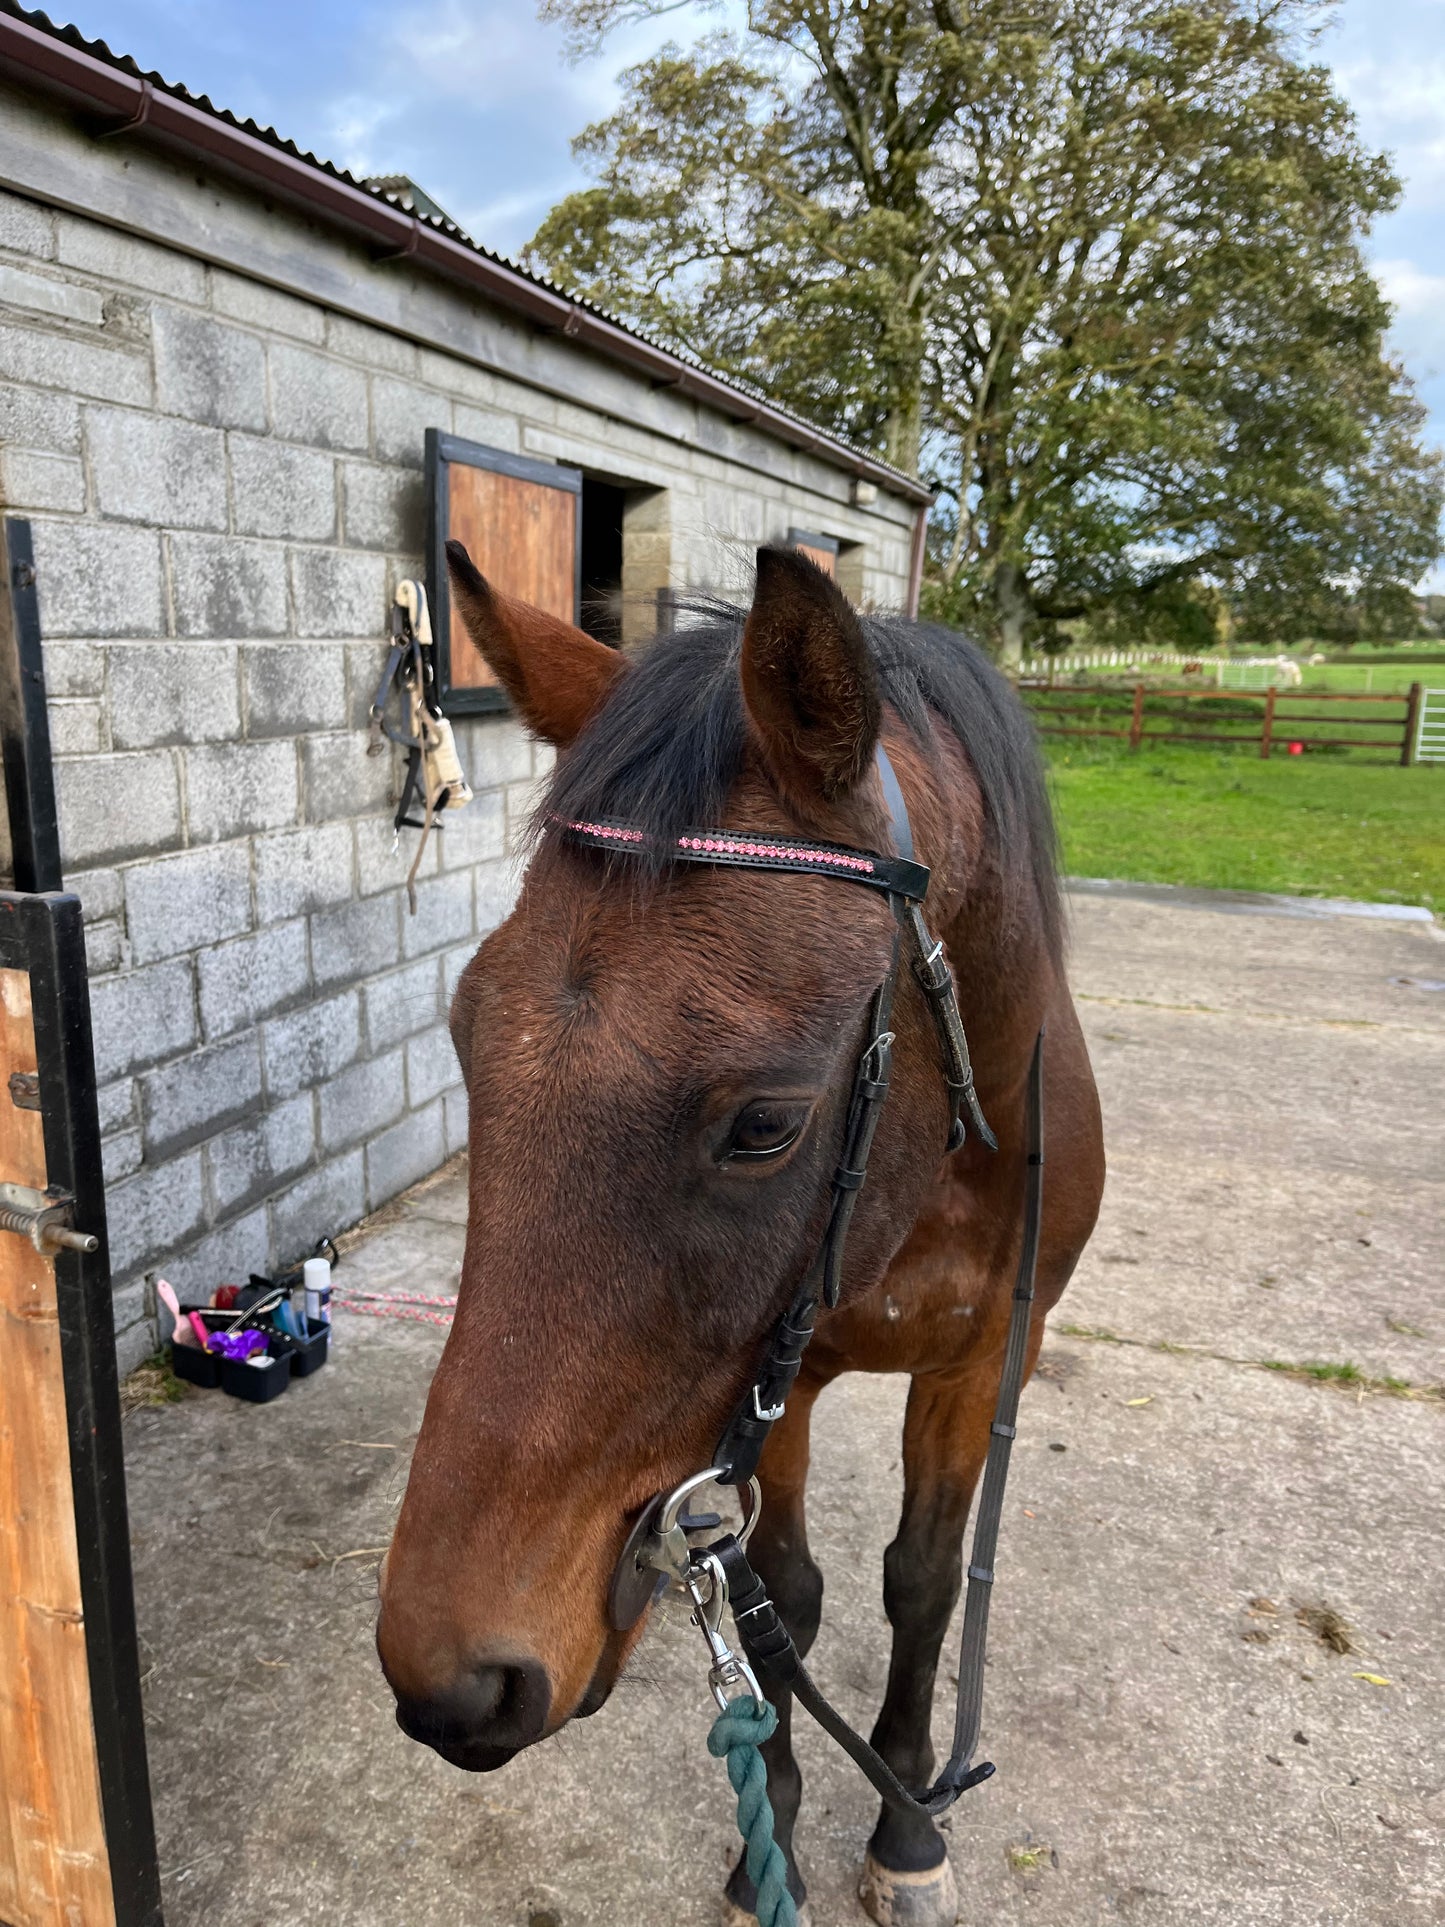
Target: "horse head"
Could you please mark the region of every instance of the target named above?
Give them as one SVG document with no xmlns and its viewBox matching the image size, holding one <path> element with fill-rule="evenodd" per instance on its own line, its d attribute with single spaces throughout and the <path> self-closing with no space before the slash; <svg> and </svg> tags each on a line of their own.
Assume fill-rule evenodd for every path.
<svg viewBox="0 0 1445 1927">
<path fill-rule="evenodd" d="M 710 1459 L 776 1321 L 809 1268 L 827 1224 L 832 1180 L 871 997 L 890 968 L 896 927 L 885 898 L 814 876 L 670 865 L 656 852 L 699 821 L 746 833 L 886 848 L 887 819 L 872 757 L 885 726 L 925 855 L 959 833 L 937 802 L 928 744 L 886 708 L 864 625 L 833 582 L 796 553 L 762 550 L 751 610 L 660 641 L 637 663 L 564 623 L 496 593 L 452 544 L 452 590 L 469 631 L 526 723 L 559 753 L 516 909 L 485 941 L 460 980 L 450 1022 L 470 1100 L 469 1218 L 456 1318 L 435 1376 L 382 1583 L 378 1647 L 403 1728 L 459 1766 L 486 1771 L 606 1699 L 641 1629 L 615 1630 L 607 1612 L 608 1582 L 638 1509 Z M 852 1230 L 844 1298 L 876 1283 L 908 1230 L 948 1133 L 931 1016 L 911 981 L 899 990 L 897 1069 Z M 580 846 L 565 828 L 603 814 L 646 830 L 635 859 Z"/>
</svg>

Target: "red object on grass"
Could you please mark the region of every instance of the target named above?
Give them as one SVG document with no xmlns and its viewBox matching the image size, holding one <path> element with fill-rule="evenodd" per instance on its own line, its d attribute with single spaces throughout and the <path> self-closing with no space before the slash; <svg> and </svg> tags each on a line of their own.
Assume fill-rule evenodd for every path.
<svg viewBox="0 0 1445 1927">
<path fill-rule="evenodd" d="M 1293 756 L 1303 755 L 1304 746 L 1301 741 L 1291 741 L 1288 746 L 1288 753 Z"/>
</svg>

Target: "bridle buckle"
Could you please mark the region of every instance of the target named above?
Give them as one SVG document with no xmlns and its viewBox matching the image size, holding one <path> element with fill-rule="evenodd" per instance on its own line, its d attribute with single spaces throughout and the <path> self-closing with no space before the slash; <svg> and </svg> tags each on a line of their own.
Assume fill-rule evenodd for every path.
<svg viewBox="0 0 1445 1927">
<path fill-rule="evenodd" d="M 866 1048 L 859 1066 L 858 1079 L 886 1087 L 890 1081 L 892 1064 L 892 1048 L 897 1034 L 890 1030 L 878 1033 Z"/>
</svg>

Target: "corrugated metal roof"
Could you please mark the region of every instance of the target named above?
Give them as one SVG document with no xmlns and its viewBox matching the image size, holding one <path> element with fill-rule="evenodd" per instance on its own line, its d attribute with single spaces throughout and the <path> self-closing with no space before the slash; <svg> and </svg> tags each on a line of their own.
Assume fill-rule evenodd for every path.
<svg viewBox="0 0 1445 1927">
<path fill-rule="evenodd" d="M 930 492 L 918 481 L 840 435 L 818 427 L 748 382 L 717 373 L 691 351 L 663 344 L 598 306 L 477 242 L 446 215 L 407 205 L 383 183 L 393 177 L 366 180 L 303 148 L 273 128 L 233 112 L 154 71 L 143 70 L 132 56 L 115 53 L 105 41 L 86 38 L 74 25 L 57 25 L 43 11 L 26 9 L 13 0 L 0 0 L 0 15 L 25 23 L 28 28 L 213 120 L 360 195 L 364 195 L 441 236 L 516 280 L 636 341 L 643 348 L 697 374 L 767 412 L 781 424 L 790 423 L 806 433 L 806 444 L 821 454 L 836 452 L 850 469 L 867 468 L 883 485 L 896 484 L 898 492 L 913 500 L 929 500 Z M 14 48 L 7 50 L 11 62 L 18 65 Z M 136 131 L 143 129 L 144 107 Z"/>
<path fill-rule="evenodd" d="M 366 176 L 362 182 L 363 186 L 382 195 L 390 201 L 407 212 L 433 218 L 459 237 L 471 241 L 472 237 L 410 176 L 403 174 L 392 174 L 383 176 Z"/>
<path fill-rule="evenodd" d="M 14 0 L 0 0 L 0 10 L 82 53 L 136 79 L 148 82 L 153 89 L 183 102 L 268 145 L 352 187 L 399 205 L 384 189 L 303 148 L 271 127 L 215 103 L 207 94 L 197 94 L 181 83 L 172 82 L 154 70 L 144 70 L 131 55 L 115 52 L 105 40 L 87 38 L 74 25 L 57 23 L 41 10 L 24 8 Z M 471 237 L 449 219 L 420 214 L 419 218 L 457 239 L 471 243 Z M 477 251 L 505 265 L 517 266 L 481 247 Z"/>
</svg>

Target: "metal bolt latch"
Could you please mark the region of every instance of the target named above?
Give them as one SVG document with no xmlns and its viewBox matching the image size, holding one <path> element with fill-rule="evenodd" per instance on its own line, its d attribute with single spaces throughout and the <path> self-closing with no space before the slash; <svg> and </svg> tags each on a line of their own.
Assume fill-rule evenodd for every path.
<svg viewBox="0 0 1445 1927">
<path fill-rule="evenodd" d="M 73 1229 L 69 1222 L 75 1199 L 68 1194 L 52 1189 L 43 1193 L 28 1187 L 0 1182 L 0 1230 L 27 1236 L 38 1252 L 48 1255 L 57 1247 L 92 1254 L 100 1248 L 97 1236 Z"/>
</svg>

